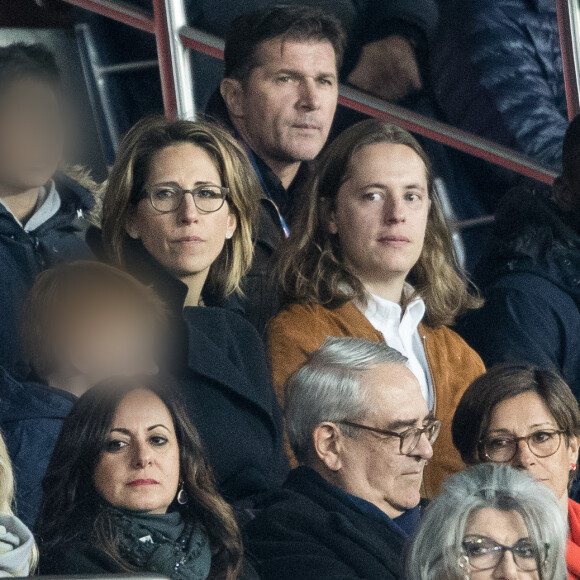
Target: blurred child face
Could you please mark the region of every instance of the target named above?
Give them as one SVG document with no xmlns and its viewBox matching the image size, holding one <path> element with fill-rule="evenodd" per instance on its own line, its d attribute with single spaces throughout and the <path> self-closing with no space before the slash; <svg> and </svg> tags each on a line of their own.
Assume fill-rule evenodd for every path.
<svg viewBox="0 0 580 580">
<path fill-rule="evenodd" d="M 52 178 L 62 159 L 64 140 L 64 130 L 57 90 L 46 81 L 29 77 L 24 77 L 13 81 L 0 92 L 0 187 L 11 192 L 25 191 L 43 186 Z"/>
<path fill-rule="evenodd" d="M 79 374 L 83 375 L 88 379 L 88 383 L 93 385 L 114 376 L 137 376 L 143 374 L 154 374 L 158 371 L 156 363 L 159 339 L 157 325 L 153 319 L 142 312 L 132 311 L 124 304 L 110 304 L 107 308 L 99 309 L 95 311 L 80 313 L 76 316 L 71 316 L 66 325 L 61 326 L 55 337 L 55 354 L 60 373 Z"/>
</svg>

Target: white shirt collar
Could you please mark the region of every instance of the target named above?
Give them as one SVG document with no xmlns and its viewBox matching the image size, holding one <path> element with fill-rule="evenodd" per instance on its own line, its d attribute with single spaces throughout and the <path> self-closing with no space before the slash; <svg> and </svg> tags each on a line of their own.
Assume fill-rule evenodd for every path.
<svg viewBox="0 0 580 580">
<path fill-rule="evenodd" d="M 400 305 L 394 302 L 373 294 L 369 294 L 365 314 L 367 318 L 374 320 L 381 319 L 390 321 L 394 324 L 400 324 L 402 330 L 412 332 L 417 329 L 425 314 L 425 303 L 419 296 L 415 297 L 406 307 L 404 314 L 402 314 L 402 310 Z M 411 296 L 414 291 L 413 287 L 406 282 L 403 289 L 403 295 L 407 298 Z"/>
</svg>

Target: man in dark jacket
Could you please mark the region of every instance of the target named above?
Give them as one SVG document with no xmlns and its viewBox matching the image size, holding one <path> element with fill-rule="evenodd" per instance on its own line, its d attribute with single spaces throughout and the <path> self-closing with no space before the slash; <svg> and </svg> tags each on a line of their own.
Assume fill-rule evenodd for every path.
<svg viewBox="0 0 580 580">
<path fill-rule="evenodd" d="M 402 560 L 405 541 L 414 531 L 419 519 L 420 491 L 424 466 L 432 454 L 432 444 L 438 435 L 439 423 L 430 415 L 416 379 L 406 366 L 406 358 L 385 344 L 352 338 L 329 338 L 308 360 L 289 385 L 286 411 L 288 434 L 294 452 L 302 465 L 291 473 L 282 490 L 271 495 L 261 504 L 262 512 L 247 527 L 247 554 L 262 580 L 334 580 L 341 578 L 372 580 L 393 580 L 402 578 Z"/>
<path fill-rule="evenodd" d="M 568 123 L 556 5 L 555 0 L 447 0 L 446 9 L 442 10 L 442 23 L 430 52 L 432 80 L 437 98 L 450 122 L 459 127 L 526 154 L 540 163 L 558 170 L 561 168 L 561 143 Z"/>
<path fill-rule="evenodd" d="M 10 374 L 0 366 L 0 429 L 7 445 L 14 468 L 16 483 L 17 514 L 28 527 L 33 528 L 42 497 L 41 483 L 63 423 L 77 398 L 96 384 L 111 377 L 155 372 L 157 344 L 165 314 L 164 308 L 151 290 L 125 274 L 95 261 L 64 264 L 46 271 L 39 277 L 30 292 L 23 319 L 23 352 L 27 363 Z"/>
<path fill-rule="evenodd" d="M 19 319 L 23 301 L 37 274 L 51 265 L 67 260 L 91 256 L 88 248 L 79 235 L 83 226 L 83 214 L 95 205 L 92 195 L 72 179 L 55 173 L 61 162 L 64 143 L 64 125 L 60 109 L 59 71 L 51 53 L 39 45 L 16 44 L 0 49 L 0 289 L 3 313 L 0 324 L 0 365 L 10 366 L 18 360 Z"/>
<path fill-rule="evenodd" d="M 244 145 L 261 183 L 264 192 L 258 233 L 255 242 L 254 266 L 244 281 L 245 298 L 230 300 L 228 307 L 240 311 L 261 333 L 270 318 L 276 315 L 279 307 L 269 259 L 284 237 L 289 235 L 294 201 L 307 180 L 309 172 L 308 162 L 316 158 L 325 144 L 332 125 L 338 98 L 338 74 L 344 53 L 345 35 L 338 21 L 319 10 L 302 6 L 283 6 L 245 14 L 234 21 L 226 37 L 225 56 L 225 77 L 208 113 L 232 130 Z"/>
<path fill-rule="evenodd" d="M 518 188 L 510 192 L 502 202 L 496 216 L 495 241 L 487 257 L 478 268 L 475 280 L 483 290 L 485 301 L 483 308 L 470 314 L 460 322 L 459 331 L 472 347 L 478 351 L 487 365 L 503 362 L 521 362 L 559 371 L 580 400 L 580 117 L 576 117 L 567 130 L 563 148 L 563 173 L 556 181 L 552 190 Z"/>
</svg>

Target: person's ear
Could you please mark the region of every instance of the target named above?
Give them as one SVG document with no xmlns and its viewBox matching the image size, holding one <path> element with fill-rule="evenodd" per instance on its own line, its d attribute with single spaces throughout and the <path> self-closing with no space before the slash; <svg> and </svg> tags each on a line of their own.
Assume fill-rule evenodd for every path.
<svg viewBox="0 0 580 580">
<path fill-rule="evenodd" d="M 568 452 L 570 465 L 577 465 L 578 463 L 579 443 L 579 439 L 573 436 L 569 438 L 568 448 Z"/>
<path fill-rule="evenodd" d="M 225 78 L 221 81 L 220 88 L 220 92 L 230 115 L 234 117 L 244 117 L 243 95 L 244 91 L 241 83 L 239 80 L 231 78 Z"/>
<path fill-rule="evenodd" d="M 236 215 L 232 212 L 230 212 L 228 216 L 227 226 L 226 231 L 226 239 L 230 239 L 232 238 L 234 233 L 237 228 L 237 219 Z"/>
<path fill-rule="evenodd" d="M 125 221 L 124 228 L 126 233 L 133 239 L 137 240 L 140 238 L 140 234 L 139 229 L 137 223 L 137 213 L 136 208 L 131 208 L 129 211 Z"/>
<path fill-rule="evenodd" d="M 324 422 L 317 426 L 314 430 L 312 435 L 314 450 L 319 459 L 323 462 L 328 469 L 332 471 L 337 471 L 341 469 L 342 465 L 343 437 L 337 425 L 330 422 Z"/>
<path fill-rule="evenodd" d="M 321 198 L 321 208 L 324 216 L 326 217 L 328 232 L 333 235 L 338 234 L 338 227 L 336 221 L 335 210 L 332 206 L 331 201 L 327 198 Z"/>
</svg>

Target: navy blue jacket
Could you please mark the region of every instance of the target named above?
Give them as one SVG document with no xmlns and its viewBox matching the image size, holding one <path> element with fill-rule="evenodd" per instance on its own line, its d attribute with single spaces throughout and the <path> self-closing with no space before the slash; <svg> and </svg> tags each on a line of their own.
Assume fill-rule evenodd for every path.
<svg viewBox="0 0 580 580">
<path fill-rule="evenodd" d="M 51 387 L 31 377 L 22 382 L 0 367 L 0 429 L 5 440 L 13 464 L 16 482 L 16 511 L 18 516 L 30 529 L 34 528 L 42 496 L 42 481 L 63 423 L 76 400 L 75 396 L 62 390 Z"/>
<path fill-rule="evenodd" d="M 91 253 L 82 238 L 82 230 L 85 224 L 82 214 L 94 207 L 94 199 L 90 192 L 68 177 L 63 175 L 56 178 L 56 186 L 61 198 L 61 207 L 58 213 L 31 233 L 26 233 L 11 214 L 0 205 L 0 295 L 2 314 L 0 318 L 0 366 L 11 368 L 20 358 L 19 352 L 20 318 L 23 303 L 36 277 L 40 272 L 61 262 L 90 257 Z"/>
<path fill-rule="evenodd" d="M 471 312 L 459 322 L 458 331 L 481 356 L 486 366 L 501 362 L 517 362 L 532 363 L 542 368 L 558 370 L 564 377 L 580 400 L 580 235 L 577 224 L 561 213 L 545 190 L 519 188 L 509 193 L 500 205 L 496 218 L 495 241 L 487 257 L 478 268 L 475 279 L 482 290 L 486 301 L 482 309 Z"/>
<path fill-rule="evenodd" d="M 442 14 L 442 23 L 431 51 L 431 69 L 433 86 L 437 99 L 448 119 L 454 125 L 519 151 L 548 166 L 559 169 L 561 165 L 561 145 L 568 123 L 555 0 L 455 0 L 455 5 Z"/>
<path fill-rule="evenodd" d="M 326 482 L 319 474 L 307 467 L 299 467 L 291 472 L 282 490 L 272 494 L 260 504 L 261 513 L 246 526 L 246 554 L 262 580 L 396 580 L 403 577 L 402 562 L 407 534 L 377 508 L 365 509 L 349 495 Z M 414 522 L 418 523 L 419 507 L 408 514 L 417 516 Z"/>
</svg>

